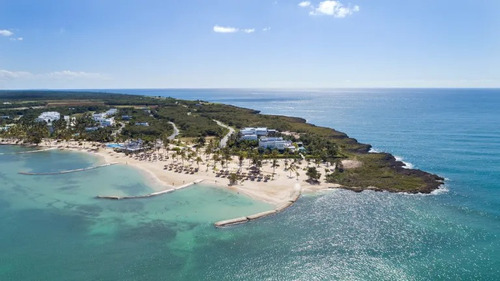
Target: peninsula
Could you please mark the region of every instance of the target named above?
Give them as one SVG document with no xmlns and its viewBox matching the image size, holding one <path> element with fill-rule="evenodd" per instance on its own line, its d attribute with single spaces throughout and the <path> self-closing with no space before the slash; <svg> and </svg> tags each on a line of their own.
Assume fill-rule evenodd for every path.
<svg viewBox="0 0 500 281">
<path fill-rule="evenodd" d="M 86 151 L 101 156 L 105 163 L 130 165 L 141 169 L 153 180 L 163 183 L 164 188 L 151 195 L 163 194 L 201 181 L 214 185 L 232 189 L 249 196 L 275 205 L 279 210 L 293 203 L 301 193 L 341 187 L 358 192 L 366 190 L 414 193 L 430 193 L 441 185 L 444 179 L 428 172 L 408 168 L 389 153 L 370 153 L 370 145 L 361 143 L 336 130 L 307 123 L 304 119 L 293 117 L 261 114 L 255 110 L 199 100 L 191 101 L 171 98 L 88 92 L 50 91 L 0 91 L 0 136 L 2 144 L 34 145 L 42 147 Z M 127 198 L 111 194 L 97 194 L 101 197 L 117 199 Z M 36 171 L 23 171 L 27 174 L 36 174 Z"/>
</svg>

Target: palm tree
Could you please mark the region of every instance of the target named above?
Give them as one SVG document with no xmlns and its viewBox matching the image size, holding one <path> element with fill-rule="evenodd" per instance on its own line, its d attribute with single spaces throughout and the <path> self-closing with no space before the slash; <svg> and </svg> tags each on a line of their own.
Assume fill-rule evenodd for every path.
<svg viewBox="0 0 500 281">
<path fill-rule="evenodd" d="M 318 184 L 319 182 L 320 176 L 321 178 L 321 173 L 318 172 L 316 168 L 317 167 L 309 167 L 306 173 L 306 174 L 308 177 L 308 182 L 312 184 Z"/>
<path fill-rule="evenodd" d="M 228 152 L 224 153 L 224 159 L 226 162 L 226 168 L 228 167 L 227 165 L 229 164 L 232 159 L 232 158 L 231 154 L 227 151 Z"/>
<path fill-rule="evenodd" d="M 279 155 L 278 151 L 275 149 L 273 151 L 272 149 L 271 155 L 273 159 L 277 159 Z"/>
<path fill-rule="evenodd" d="M 186 157 L 189 162 L 191 161 L 191 159 L 195 157 L 195 155 L 193 151 L 189 151 L 187 152 L 186 153 Z"/>
<path fill-rule="evenodd" d="M 277 161 L 278 160 L 274 159 L 272 161 L 272 165 L 273 171 L 272 178 L 274 178 L 275 172 L 276 167 L 278 166 Z"/>
<path fill-rule="evenodd" d="M 292 162 L 289 167 L 288 170 L 289 168 L 290 173 L 290 177 L 292 177 L 292 172 L 297 172 L 297 165 L 296 167 L 295 163 Z"/>
<path fill-rule="evenodd" d="M 218 152 L 217 152 L 213 154 L 212 159 L 214 161 L 214 165 L 212 166 L 214 166 L 214 170 L 216 169 L 216 165 L 217 163 L 220 159 L 219 154 L 218 156 Z"/>
<path fill-rule="evenodd" d="M 184 160 L 186 160 L 187 156 L 185 151 L 183 150 L 182 150 L 179 152 L 181 157 L 182 163 L 183 167 L 184 165 Z"/>
<path fill-rule="evenodd" d="M 319 156 L 317 156 L 318 158 L 315 159 L 315 163 L 317 166 L 318 168 L 320 166 L 321 160 L 319 157 Z"/>
<path fill-rule="evenodd" d="M 201 157 L 199 156 L 197 156 L 195 161 L 196 161 L 198 168 L 198 170 L 200 166 L 200 162 L 203 162 Z"/>
<path fill-rule="evenodd" d="M 169 144 L 168 143 L 164 143 L 164 148 L 166 157 L 168 158 L 169 146 Z"/>
<path fill-rule="evenodd" d="M 239 166 L 240 170 L 243 164 L 244 158 L 245 160 L 244 153 L 245 152 L 241 152 L 238 154 Z"/>
<path fill-rule="evenodd" d="M 260 173 L 260 169 L 262 168 L 262 160 L 258 159 L 255 164 L 255 165 L 258 169 L 258 170 Z"/>
<path fill-rule="evenodd" d="M 231 186 L 236 184 L 238 180 L 238 175 L 235 173 L 231 173 L 229 176 L 229 185 Z"/>
<path fill-rule="evenodd" d="M 252 153 L 251 157 L 252 163 L 252 164 L 256 165 L 258 161 L 262 158 L 261 157 L 258 151 L 254 150 Z"/>
</svg>

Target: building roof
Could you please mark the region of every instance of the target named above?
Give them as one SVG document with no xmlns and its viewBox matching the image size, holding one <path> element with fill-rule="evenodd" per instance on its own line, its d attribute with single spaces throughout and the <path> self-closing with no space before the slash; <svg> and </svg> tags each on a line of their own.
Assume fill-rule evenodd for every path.
<svg viewBox="0 0 500 281">
<path fill-rule="evenodd" d="M 260 141 L 265 142 L 283 141 L 283 138 L 281 137 L 262 137 L 261 136 Z"/>
</svg>

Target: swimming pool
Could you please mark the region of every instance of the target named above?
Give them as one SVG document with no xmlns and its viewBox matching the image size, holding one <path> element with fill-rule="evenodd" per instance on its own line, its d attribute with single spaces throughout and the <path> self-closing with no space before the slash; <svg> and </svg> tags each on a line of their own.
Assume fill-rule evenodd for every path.
<svg viewBox="0 0 500 281">
<path fill-rule="evenodd" d="M 105 145 L 110 148 L 120 148 L 124 146 L 122 144 L 114 143 L 110 143 Z"/>
</svg>

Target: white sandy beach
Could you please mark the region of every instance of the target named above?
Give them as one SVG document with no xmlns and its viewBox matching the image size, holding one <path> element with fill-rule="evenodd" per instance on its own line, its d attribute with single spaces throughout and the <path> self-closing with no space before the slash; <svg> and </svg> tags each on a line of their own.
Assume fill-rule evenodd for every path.
<svg viewBox="0 0 500 281">
<path fill-rule="evenodd" d="M 99 143 L 70 141 L 59 141 L 45 140 L 37 147 L 46 148 L 54 148 L 73 151 L 87 152 L 101 157 L 104 163 L 115 163 L 132 166 L 140 170 L 151 180 L 161 184 L 155 184 L 156 192 L 178 188 L 189 184 L 202 181 L 207 184 L 230 189 L 255 199 L 259 200 L 278 206 L 296 198 L 299 193 L 310 193 L 328 189 L 336 186 L 332 184 L 309 184 L 306 180 L 305 170 L 309 164 L 305 161 L 297 164 L 298 180 L 295 172 L 285 171 L 285 159 L 278 160 L 278 165 L 275 169 L 273 178 L 267 181 L 249 180 L 239 181 L 234 186 L 229 186 L 229 179 L 225 177 L 217 177 L 221 170 L 227 170 L 231 173 L 240 170 L 237 157 L 233 158 L 226 166 L 222 167 L 218 164 L 214 172 L 212 157 L 201 152 L 199 154 L 203 160 L 199 165 L 192 160 L 182 163 L 180 159 L 175 159 L 172 155 L 172 151 L 165 151 L 151 152 L 140 157 L 128 156 L 120 152 L 116 152 L 111 148 L 106 147 Z M 270 161 L 264 161 L 260 172 L 264 175 L 273 175 L 273 169 Z M 185 172 L 180 173 L 175 171 L 175 167 L 200 168 L 195 173 Z M 244 160 L 240 172 L 246 174 L 250 172 L 250 160 Z M 0 144 L 18 144 L 16 140 L 0 139 Z M 322 164 L 316 169 L 324 175 L 324 169 L 332 168 Z M 170 170 L 164 166 L 174 167 Z M 311 163 L 310 166 L 316 165 Z"/>
</svg>

